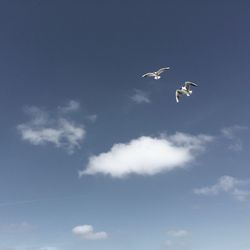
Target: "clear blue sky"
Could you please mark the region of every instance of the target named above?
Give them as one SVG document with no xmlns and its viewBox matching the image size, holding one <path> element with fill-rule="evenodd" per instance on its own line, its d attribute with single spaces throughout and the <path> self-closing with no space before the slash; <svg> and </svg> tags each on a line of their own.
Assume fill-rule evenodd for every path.
<svg viewBox="0 0 250 250">
<path fill-rule="evenodd" d="M 97 0 L 38 0 L 12 1 L 2 0 L 0 4 L 0 87 L 0 116 L 0 250 L 138 250 L 249 250 L 250 186 L 249 152 L 250 48 L 250 5 L 249 1 L 147 0 L 143 1 Z M 183 97 L 178 105 L 175 100 L 175 90 L 188 80 L 193 81 L 199 85 L 190 97 Z M 142 74 L 168 65 L 171 69 L 159 80 L 140 78 Z"/>
</svg>

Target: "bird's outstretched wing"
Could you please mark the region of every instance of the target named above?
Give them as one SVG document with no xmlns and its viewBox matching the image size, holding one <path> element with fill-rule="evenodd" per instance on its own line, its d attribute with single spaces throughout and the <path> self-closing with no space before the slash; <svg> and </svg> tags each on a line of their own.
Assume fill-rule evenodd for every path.
<svg viewBox="0 0 250 250">
<path fill-rule="evenodd" d="M 154 77 L 155 75 L 156 74 L 150 72 L 148 73 L 147 73 L 141 76 L 144 77 Z"/>
<path fill-rule="evenodd" d="M 198 87 L 198 85 L 192 82 L 188 81 L 187 80 L 184 84 L 185 88 L 188 90 L 189 90 L 191 85 L 192 86 Z"/>
<path fill-rule="evenodd" d="M 158 75 L 164 72 L 165 71 L 170 69 L 170 67 L 166 67 L 164 68 L 159 69 L 156 73 L 158 74 Z"/>
<path fill-rule="evenodd" d="M 179 89 L 177 89 L 176 92 L 176 102 L 179 103 L 180 97 L 182 95 L 182 91 Z"/>
</svg>

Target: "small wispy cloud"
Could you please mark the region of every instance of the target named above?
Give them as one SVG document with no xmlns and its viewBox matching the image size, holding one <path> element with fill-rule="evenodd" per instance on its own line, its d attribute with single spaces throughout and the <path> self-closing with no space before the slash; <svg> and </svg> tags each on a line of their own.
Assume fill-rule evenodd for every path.
<svg viewBox="0 0 250 250">
<path fill-rule="evenodd" d="M 223 176 L 218 179 L 216 184 L 210 186 L 199 188 L 193 190 L 195 194 L 200 195 L 218 195 L 222 193 L 226 193 L 233 196 L 236 199 L 240 201 L 246 201 L 248 197 L 250 194 L 249 188 L 250 182 L 250 180 L 243 180 L 230 176 Z M 244 188 L 245 186 L 245 189 L 241 189 Z"/>
<path fill-rule="evenodd" d="M 3 233 L 23 233 L 32 231 L 34 228 L 35 227 L 30 224 L 26 222 L 22 222 L 20 223 L 15 223 L 4 225 L 0 225 L 0 232 Z"/>
<path fill-rule="evenodd" d="M 177 168 L 184 168 L 195 159 L 197 155 L 205 149 L 206 144 L 212 140 L 212 137 L 207 135 L 199 135 L 195 136 L 182 133 L 177 133 L 170 136 L 165 135 L 159 138 L 144 136 L 138 138 L 130 141 L 129 143 L 124 143 L 114 144 L 110 151 L 96 156 L 90 156 L 86 169 L 80 172 L 80 176 L 88 174 L 88 175 L 92 175 L 100 173 L 109 175 L 116 178 L 121 178 L 131 174 L 146 175 L 153 175 L 165 171 L 170 171 Z"/>
<path fill-rule="evenodd" d="M 235 125 L 234 126 L 226 127 L 221 130 L 222 136 L 230 141 L 228 148 L 233 151 L 239 151 L 243 150 L 243 142 L 242 138 L 245 136 L 242 136 L 243 133 L 247 131 L 248 131 L 249 128 L 247 126 Z"/>
<path fill-rule="evenodd" d="M 169 239 L 165 240 L 164 245 L 164 249 L 169 250 L 192 250 L 191 244 L 191 240 L 189 239 L 180 238 L 176 239 Z"/>
<path fill-rule="evenodd" d="M 96 122 L 97 118 L 98 118 L 97 114 L 91 114 L 93 115 L 88 115 L 87 118 L 89 121 L 93 123 Z"/>
<path fill-rule="evenodd" d="M 167 231 L 167 235 L 173 237 L 184 237 L 188 236 L 189 232 L 186 230 L 180 229 L 178 230 L 169 230 Z"/>
<path fill-rule="evenodd" d="M 166 240 L 164 245 L 166 250 L 184 250 L 191 249 L 190 235 L 190 232 L 186 230 L 182 229 L 175 229 L 173 230 L 168 230 L 167 233 L 168 239 Z"/>
<path fill-rule="evenodd" d="M 74 153 L 75 149 L 80 148 L 80 144 L 85 137 L 86 132 L 84 126 L 76 123 L 69 118 L 65 116 L 59 112 L 52 115 L 50 112 L 47 112 L 37 107 L 34 106 L 30 107 L 25 107 L 25 113 L 31 118 L 26 122 L 18 125 L 17 129 L 21 135 L 23 140 L 27 141 L 34 145 L 41 145 L 52 144 L 58 148 L 62 148 L 66 149 L 69 154 Z"/>
<path fill-rule="evenodd" d="M 67 104 L 63 106 L 59 106 L 59 108 L 58 108 L 60 112 L 67 113 L 75 112 L 79 110 L 80 108 L 80 103 L 74 100 L 70 100 Z"/>
<path fill-rule="evenodd" d="M 237 137 L 237 133 L 248 130 L 248 127 L 247 126 L 235 125 L 234 126 L 226 127 L 221 130 L 222 133 L 226 138 L 231 139 L 235 139 L 233 138 Z"/>
<path fill-rule="evenodd" d="M 146 92 L 142 90 L 136 89 L 133 91 L 135 92 L 131 97 L 131 98 L 135 103 L 140 104 L 147 103 L 147 104 L 151 102 L 149 98 L 149 94 Z"/>
<path fill-rule="evenodd" d="M 53 247 L 47 246 L 49 247 L 45 247 L 37 248 L 37 250 L 58 250 L 58 248 L 57 247 Z M 35 249 L 34 248 L 34 250 L 35 250 Z"/>
<path fill-rule="evenodd" d="M 29 246 L 16 246 L 12 247 L 0 247 L 0 250 L 60 250 L 56 247 L 49 246 L 45 247 L 47 246 L 43 247 Z"/>
<path fill-rule="evenodd" d="M 80 225 L 75 227 L 72 230 L 73 234 L 74 234 L 83 238 L 83 239 L 92 240 L 101 240 L 109 238 L 107 233 L 102 231 L 103 232 L 95 232 L 93 226 L 91 225 Z"/>
</svg>

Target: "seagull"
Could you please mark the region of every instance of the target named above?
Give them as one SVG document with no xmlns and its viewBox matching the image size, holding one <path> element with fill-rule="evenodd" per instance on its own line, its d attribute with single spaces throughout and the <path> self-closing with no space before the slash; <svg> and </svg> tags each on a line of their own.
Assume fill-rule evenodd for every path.
<svg viewBox="0 0 250 250">
<path fill-rule="evenodd" d="M 164 67 L 166 68 L 162 68 L 157 71 L 153 72 L 145 73 L 147 74 L 142 75 L 142 77 L 154 77 L 155 80 L 157 80 L 161 78 L 160 74 L 161 74 L 167 70 L 171 69 L 169 68 L 171 67 Z"/>
<path fill-rule="evenodd" d="M 192 90 L 190 90 L 190 86 L 194 86 L 197 87 L 198 85 L 192 82 L 188 81 L 186 81 L 183 86 L 179 89 L 176 90 L 176 102 L 179 103 L 179 100 L 181 95 L 185 95 L 190 96 L 192 94 Z"/>
</svg>

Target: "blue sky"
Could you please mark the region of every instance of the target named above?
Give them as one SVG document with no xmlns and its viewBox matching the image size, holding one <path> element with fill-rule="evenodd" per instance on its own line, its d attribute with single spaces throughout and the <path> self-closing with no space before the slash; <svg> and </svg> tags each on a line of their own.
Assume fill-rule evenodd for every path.
<svg viewBox="0 0 250 250">
<path fill-rule="evenodd" d="M 89 1 L 43 0 L 9 1 L 3 0 L 0 4 L 1 84 L 0 99 L 1 125 L 0 134 L 1 165 L 0 198 L 0 250 L 115 250 L 119 249 L 170 250 L 250 250 L 249 230 L 250 204 L 249 135 L 249 75 L 250 57 L 249 11 L 250 5 L 248 1 L 142 1 Z M 183 97 L 178 105 L 175 100 L 175 90 L 188 80 L 196 82 L 199 86 L 193 89 L 192 97 Z M 171 69 L 159 80 L 140 78 L 142 74 L 168 65 Z"/>
</svg>

